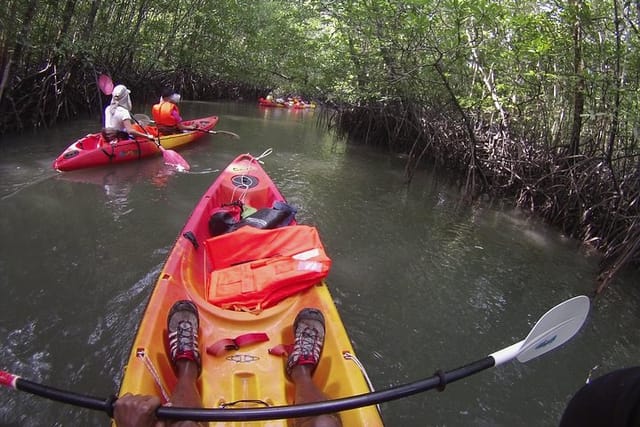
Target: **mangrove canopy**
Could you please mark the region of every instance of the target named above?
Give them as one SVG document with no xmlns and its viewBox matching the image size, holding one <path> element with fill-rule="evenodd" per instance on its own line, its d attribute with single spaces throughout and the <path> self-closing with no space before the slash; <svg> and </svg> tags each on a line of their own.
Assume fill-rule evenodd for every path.
<svg viewBox="0 0 640 427">
<path fill-rule="evenodd" d="M 472 198 L 484 193 L 508 201 L 548 220 L 567 234 L 599 250 L 604 254 L 596 291 L 602 291 L 623 266 L 640 261 L 640 147 L 640 3 L 627 1 L 413 0 L 402 1 L 384 0 L 136 0 L 107 2 L 102 0 L 8 0 L 0 11 L 0 133 L 29 129 L 88 114 L 98 117 L 107 100 L 96 87 L 96 77 L 103 73 L 130 87 L 137 102 L 155 99 L 162 85 L 173 85 L 188 99 L 243 99 L 253 102 L 268 91 L 300 94 L 325 103 L 323 122 L 354 143 L 371 144 L 393 152 L 408 154 L 407 178 L 428 161 L 457 173 L 464 178 L 466 193 Z"/>
</svg>

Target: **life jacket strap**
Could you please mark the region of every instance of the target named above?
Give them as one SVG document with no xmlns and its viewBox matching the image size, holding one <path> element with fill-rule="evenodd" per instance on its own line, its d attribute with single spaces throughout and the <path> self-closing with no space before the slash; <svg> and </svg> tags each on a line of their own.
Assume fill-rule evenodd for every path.
<svg viewBox="0 0 640 427">
<path fill-rule="evenodd" d="M 234 338 L 225 338 L 217 341 L 206 348 L 206 352 L 211 355 L 218 357 L 224 355 L 227 351 L 236 350 L 257 343 L 269 341 L 269 338 L 267 334 L 262 332 L 255 332 L 241 335 Z"/>
<path fill-rule="evenodd" d="M 268 348 L 268 353 L 275 356 L 288 357 L 288 355 L 292 352 L 294 348 L 294 344 L 279 344 L 269 349 Z"/>
</svg>

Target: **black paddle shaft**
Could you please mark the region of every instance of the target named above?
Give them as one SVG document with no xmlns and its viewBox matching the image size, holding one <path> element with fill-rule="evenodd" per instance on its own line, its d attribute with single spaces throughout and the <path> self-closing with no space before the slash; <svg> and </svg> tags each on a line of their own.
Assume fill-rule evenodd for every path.
<svg viewBox="0 0 640 427">
<path fill-rule="evenodd" d="M 349 397 L 306 404 L 246 409 L 197 408 L 161 407 L 157 410 L 157 418 L 174 420 L 211 421 L 249 421 L 283 419 L 313 416 L 373 405 L 402 398 L 437 388 L 442 391 L 446 385 L 494 366 L 495 362 L 493 357 L 489 356 L 483 359 L 448 372 L 437 372 L 433 377 L 379 391 Z M 113 413 L 113 404 L 117 398 L 103 399 L 58 389 L 21 378 L 17 378 L 15 385 L 16 389 L 53 400 L 85 408 L 104 412 L 111 417 Z"/>
<path fill-rule="evenodd" d="M 333 413 L 356 408 L 373 405 L 406 397 L 437 388 L 441 391 L 448 384 L 495 366 L 495 361 L 493 357 L 489 356 L 483 359 L 448 372 L 438 372 L 434 376 L 408 384 L 394 387 L 384 390 L 344 398 L 297 405 L 262 408 L 238 409 L 223 409 L 160 407 L 157 411 L 157 417 L 161 419 L 203 421 L 249 421 L 283 419 L 313 416 L 322 414 Z"/>
<path fill-rule="evenodd" d="M 84 408 L 106 412 L 110 416 L 112 416 L 114 398 L 104 399 L 63 390 L 33 382 L 22 378 L 17 378 L 15 386 L 16 389 L 53 400 Z"/>
</svg>

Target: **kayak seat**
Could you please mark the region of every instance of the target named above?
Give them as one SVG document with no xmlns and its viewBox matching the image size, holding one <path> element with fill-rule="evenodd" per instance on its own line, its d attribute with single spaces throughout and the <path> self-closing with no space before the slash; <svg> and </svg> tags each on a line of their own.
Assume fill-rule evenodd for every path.
<svg viewBox="0 0 640 427">
<path fill-rule="evenodd" d="M 246 225 L 262 229 L 271 229 L 289 225 L 293 222 L 297 210 L 293 207 L 282 201 L 275 201 L 272 208 L 267 208 L 259 209 L 253 213 L 243 218 L 235 224 L 231 231 L 236 230 Z"/>
<path fill-rule="evenodd" d="M 271 229 L 289 225 L 294 221 L 297 210 L 293 207 L 282 201 L 276 201 L 271 208 L 266 208 L 260 209 L 247 216 L 243 216 L 243 209 L 241 205 L 235 204 L 227 205 L 215 210 L 210 217 L 209 222 L 209 230 L 212 237 L 234 231 L 244 226 L 248 225 L 256 228 L 265 229 Z"/>
<path fill-rule="evenodd" d="M 110 128 L 103 128 L 101 132 L 102 137 L 105 141 L 122 140 L 130 139 L 131 137 L 127 132 L 116 129 Z"/>
<path fill-rule="evenodd" d="M 258 312 L 274 305 L 283 299 L 302 291 L 321 281 L 328 273 L 332 262 L 326 254 L 315 227 L 300 225 L 292 225 L 271 229 L 261 229 L 253 227 L 242 227 L 233 232 L 210 238 L 205 241 L 206 252 L 212 267 L 206 287 L 206 297 L 209 302 L 222 308 L 241 311 Z"/>
<path fill-rule="evenodd" d="M 94 134 L 92 135 L 88 135 L 80 141 L 76 143 L 76 147 L 83 150 L 91 150 L 102 145 L 103 141 L 101 134 Z"/>
<path fill-rule="evenodd" d="M 243 210 L 243 205 L 239 202 L 233 202 L 235 203 L 226 204 L 214 209 L 214 210 L 209 219 L 208 225 L 210 236 L 216 236 L 227 233 L 233 230 L 234 225 L 240 221 Z"/>
</svg>

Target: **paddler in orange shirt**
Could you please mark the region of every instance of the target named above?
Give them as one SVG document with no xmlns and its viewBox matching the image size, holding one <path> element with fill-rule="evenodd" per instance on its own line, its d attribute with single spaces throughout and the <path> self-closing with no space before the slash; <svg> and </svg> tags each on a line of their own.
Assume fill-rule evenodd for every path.
<svg viewBox="0 0 640 427">
<path fill-rule="evenodd" d="M 166 135 L 197 129 L 197 125 L 184 125 L 177 104 L 180 100 L 181 96 L 172 89 L 168 87 L 162 90 L 160 102 L 156 104 L 152 107 L 152 115 L 161 135 Z"/>
</svg>

